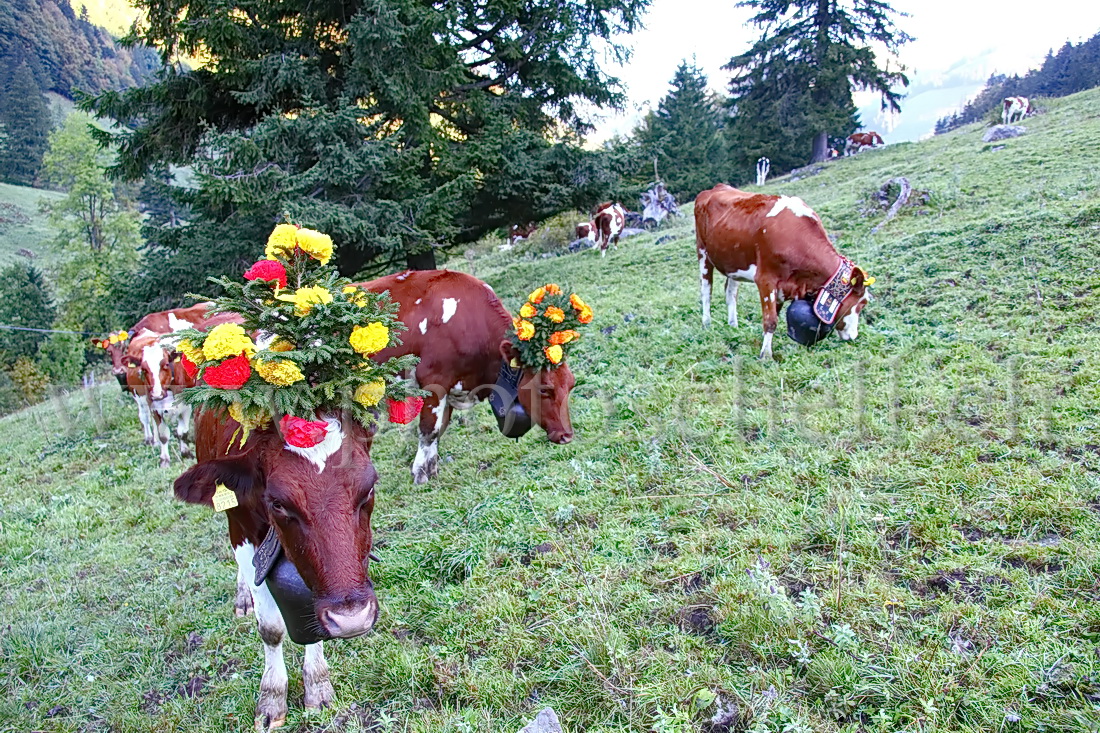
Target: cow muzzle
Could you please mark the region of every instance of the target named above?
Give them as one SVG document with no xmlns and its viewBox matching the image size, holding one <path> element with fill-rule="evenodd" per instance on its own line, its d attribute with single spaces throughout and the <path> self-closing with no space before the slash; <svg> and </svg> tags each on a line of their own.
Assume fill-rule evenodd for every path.
<svg viewBox="0 0 1100 733">
<path fill-rule="evenodd" d="M 553 443 L 561 445 L 567 444 L 572 441 L 574 435 L 572 430 L 556 430 L 554 431 L 548 431 L 548 439 Z"/>
<path fill-rule="evenodd" d="M 348 601 L 332 605 L 322 602 L 318 603 L 317 617 L 321 627 L 333 638 L 351 638 L 363 635 L 370 631 L 377 620 L 379 609 L 375 598 L 371 592 L 367 598 L 357 601 Z"/>
</svg>

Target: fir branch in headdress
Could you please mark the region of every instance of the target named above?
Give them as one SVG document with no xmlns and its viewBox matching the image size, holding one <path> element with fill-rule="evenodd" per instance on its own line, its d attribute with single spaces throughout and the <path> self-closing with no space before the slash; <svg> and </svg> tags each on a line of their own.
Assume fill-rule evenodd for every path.
<svg viewBox="0 0 1100 733">
<path fill-rule="evenodd" d="M 520 354 L 519 360 L 523 366 L 534 369 L 553 369 L 563 361 L 567 353 L 580 338 L 579 327 L 592 321 L 593 315 L 591 308 L 575 294 L 569 294 L 556 284 L 551 283 L 532 291 L 521 308 L 517 317 L 513 318 L 513 330 L 509 337 Z"/>
</svg>

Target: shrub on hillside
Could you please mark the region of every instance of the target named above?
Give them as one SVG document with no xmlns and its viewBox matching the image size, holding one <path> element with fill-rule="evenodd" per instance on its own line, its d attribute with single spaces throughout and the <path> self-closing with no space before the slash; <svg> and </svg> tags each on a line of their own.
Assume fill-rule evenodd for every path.
<svg viewBox="0 0 1100 733">
<path fill-rule="evenodd" d="M 86 349 L 87 343 L 83 337 L 70 333 L 53 333 L 40 345 L 37 361 L 38 367 L 49 379 L 52 384 L 67 387 L 79 384 L 84 374 L 86 363 Z"/>
<path fill-rule="evenodd" d="M 11 379 L 17 387 L 26 403 L 33 404 L 38 402 L 45 398 L 50 382 L 49 377 L 39 369 L 35 362 L 30 359 L 24 357 L 17 360 L 10 372 Z"/>
</svg>

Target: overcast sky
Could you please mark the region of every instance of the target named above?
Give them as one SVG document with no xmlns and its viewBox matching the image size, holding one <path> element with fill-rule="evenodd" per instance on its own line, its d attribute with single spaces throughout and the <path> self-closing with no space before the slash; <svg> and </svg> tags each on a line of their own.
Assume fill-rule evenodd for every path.
<svg viewBox="0 0 1100 733">
<path fill-rule="evenodd" d="M 984 80 L 991 73 L 1021 73 L 1040 62 L 1048 49 L 1060 47 L 1066 40 L 1077 43 L 1100 31 L 1100 3 L 1081 0 L 1046 0 L 1040 3 L 1008 0 L 894 0 L 893 7 L 910 15 L 897 23 L 917 40 L 902 48 L 901 57 L 915 83 L 932 84 L 959 67 L 970 69 L 974 78 Z M 668 83 L 681 59 L 695 59 L 715 90 L 724 92 L 730 74 L 720 68 L 734 55 L 747 49 L 760 32 L 745 24 L 751 12 L 736 7 L 736 0 L 652 0 L 643 31 L 623 40 L 634 52 L 626 67 L 609 66 L 609 71 L 623 80 L 630 100 L 624 114 L 596 115 L 596 140 L 629 132 L 643 112 L 668 92 Z"/>
</svg>

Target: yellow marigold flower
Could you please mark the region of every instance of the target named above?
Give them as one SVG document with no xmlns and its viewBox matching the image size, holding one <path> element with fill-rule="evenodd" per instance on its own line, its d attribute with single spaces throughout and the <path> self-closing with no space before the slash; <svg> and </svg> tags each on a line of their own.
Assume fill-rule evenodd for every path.
<svg viewBox="0 0 1100 733">
<path fill-rule="evenodd" d="M 540 287 L 531 292 L 528 299 L 531 303 L 536 304 L 540 304 L 544 298 L 546 294 L 545 288 Z"/>
<path fill-rule="evenodd" d="M 354 392 L 353 399 L 357 402 L 367 407 L 371 407 L 378 404 L 384 396 L 386 387 L 384 380 L 379 379 L 374 381 L 360 385 Z"/>
<path fill-rule="evenodd" d="M 291 254 L 297 245 L 298 229 L 295 225 L 285 223 L 277 225 L 269 236 L 265 250 L 266 259 L 276 259 L 281 256 L 285 258 Z"/>
<path fill-rule="evenodd" d="M 581 335 L 576 331 L 571 329 L 552 333 L 549 338 L 549 343 L 552 345 L 563 345 L 569 343 L 574 340 L 578 339 Z"/>
<path fill-rule="evenodd" d="M 197 346 L 189 339 L 182 339 L 177 346 L 177 350 L 187 357 L 193 364 L 198 365 L 202 364 L 206 359 L 203 349 Z"/>
<path fill-rule="evenodd" d="M 379 352 L 388 345 L 389 337 L 389 330 L 385 325 L 379 322 L 373 322 L 365 326 L 355 326 L 349 339 L 354 351 L 366 356 Z"/>
<path fill-rule="evenodd" d="M 280 353 L 291 351 L 296 348 L 294 344 L 283 339 L 279 338 L 274 341 L 268 348 L 269 351 Z"/>
<path fill-rule="evenodd" d="M 350 302 L 361 307 L 365 306 L 367 303 L 367 299 L 365 293 L 359 287 L 352 285 L 348 285 L 343 288 L 343 293 L 347 295 Z"/>
<path fill-rule="evenodd" d="M 535 328 L 533 324 L 526 320 L 519 320 L 516 326 L 516 332 L 519 340 L 524 341 L 530 340 L 535 335 Z"/>
<path fill-rule="evenodd" d="M 306 316 L 315 304 L 323 304 L 332 302 L 333 298 L 331 292 L 326 288 L 318 286 L 310 286 L 297 289 L 293 295 L 280 294 L 276 297 L 280 300 L 294 303 L 296 307 L 295 313 L 299 316 Z"/>
<path fill-rule="evenodd" d="M 124 330 L 121 330 L 117 333 L 119 342 L 127 340 L 129 336 L 128 332 Z M 875 278 L 871 278 L 872 281 Z M 873 284 L 872 282 L 867 284 Z"/>
<path fill-rule="evenodd" d="M 328 263 L 333 253 L 333 242 L 329 235 L 307 228 L 303 228 L 297 231 L 297 246 L 313 258 L 317 260 L 323 265 Z"/>
<path fill-rule="evenodd" d="M 551 283 L 544 286 L 545 291 L 549 295 L 562 295 L 562 290 L 557 284 Z"/>
<path fill-rule="evenodd" d="M 525 319 L 534 317 L 537 313 L 537 309 L 530 303 L 524 303 L 524 305 L 520 307 L 519 313 L 520 317 L 525 318 Z"/>
<path fill-rule="evenodd" d="M 305 377 L 296 363 L 285 359 L 268 359 L 266 360 L 253 360 L 253 366 L 257 372 L 265 381 L 278 386 L 287 386 L 303 380 Z"/>
<path fill-rule="evenodd" d="M 591 308 L 585 305 L 578 313 L 578 320 L 581 324 L 585 324 L 590 323 L 593 318 L 593 312 Z"/>
<path fill-rule="evenodd" d="M 252 418 L 246 418 L 243 413 L 243 405 L 239 402 L 233 402 L 228 409 L 229 416 L 241 425 L 241 434 L 239 446 L 243 447 L 251 431 L 256 428 L 265 428 L 270 422 L 270 418 L 267 414 Z"/>
<path fill-rule="evenodd" d="M 252 340 L 240 325 L 225 323 L 216 326 L 210 330 L 202 346 L 202 352 L 206 359 L 215 360 L 240 355 L 243 351 L 249 358 L 254 354 L 256 347 Z"/>
<path fill-rule="evenodd" d="M 574 294 L 570 294 L 570 302 L 574 309 L 579 311 L 589 307 L 587 305 L 578 295 Z"/>
<path fill-rule="evenodd" d="M 556 364 L 560 363 L 564 355 L 562 347 L 559 345 L 552 345 L 544 348 L 544 353 L 551 363 Z"/>
<path fill-rule="evenodd" d="M 564 311 L 556 306 L 549 306 L 546 310 L 544 314 L 548 319 L 555 323 L 561 323 L 564 319 Z"/>
</svg>

